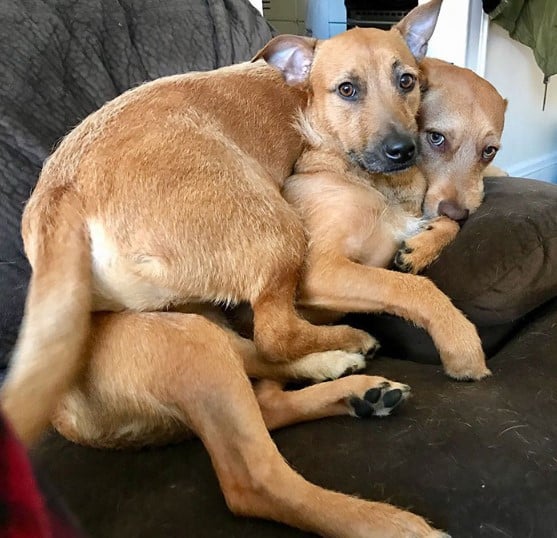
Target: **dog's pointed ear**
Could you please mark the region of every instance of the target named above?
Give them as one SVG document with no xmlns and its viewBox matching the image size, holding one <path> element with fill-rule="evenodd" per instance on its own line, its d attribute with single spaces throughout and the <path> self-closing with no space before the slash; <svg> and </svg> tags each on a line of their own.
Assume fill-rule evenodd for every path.
<svg viewBox="0 0 557 538">
<path fill-rule="evenodd" d="M 255 55 L 252 61 L 263 59 L 269 64 L 275 67 L 281 71 L 287 84 L 292 85 L 296 85 L 303 84 L 307 80 L 313 60 L 315 47 L 317 40 L 312 38 L 285 34 L 274 38 L 262 49 Z"/>
<path fill-rule="evenodd" d="M 401 33 L 414 57 L 418 61 L 420 61 L 426 56 L 428 43 L 432 35 L 436 25 L 441 8 L 442 0 L 433 0 L 415 8 L 406 15 L 394 28 Z"/>
</svg>

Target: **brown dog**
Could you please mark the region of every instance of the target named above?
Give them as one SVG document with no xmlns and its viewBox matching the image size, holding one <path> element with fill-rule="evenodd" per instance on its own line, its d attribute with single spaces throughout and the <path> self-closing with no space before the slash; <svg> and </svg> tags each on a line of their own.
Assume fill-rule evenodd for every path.
<svg viewBox="0 0 557 538">
<path fill-rule="evenodd" d="M 394 263 L 406 271 L 419 272 L 438 256 L 442 248 L 454 238 L 460 227 L 455 221 L 464 219 L 480 205 L 483 195 L 483 173 L 497 152 L 503 127 L 506 103 L 492 86 L 469 70 L 460 68 L 439 60 L 425 59 L 421 66 L 428 81 L 419 113 L 422 154 L 417 165 L 399 173 L 386 175 L 373 173 L 356 158 L 351 163 L 330 139 L 321 135 L 314 127 L 309 111 L 300 118 L 300 128 L 310 145 L 296 164 L 296 175 L 287 180 L 283 194 L 301 216 L 311 238 L 299 299 L 310 319 L 323 321 L 323 310 L 338 312 L 366 312 L 385 311 L 405 318 L 427 329 L 437 346 L 447 374 L 458 379 L 479 379 L 489 374 L 475 328 L 428 279 L 385 270 L 398 250 Z M 348 81 L 361 94 L 368 91 L 377 96 L 381 88 L 361 88 L 362 84 Z M 385 105 L 377 114 L 392 114 Z M 406 128 L 398 124 L 394 123 L 394 129 Z M 391 102 L 380 94 L 386 104 Z M 374 117 L 376 125 L 383 124 Z"/>
<path fill-rule="evenodd" d="M 478 208 L 483 198 L 484 186 L 483 182 L 484 176 L 505 174 L 491 164 L 499 149 L 507 101 L 502 98 L 493 86 L 470 70 L 461 68 L 437 59 L 426 58 L 420 65 L 427 81 L 427 88 L 422 97 L 419 116 L 421 151 L 419 169 L 426 176 L 428 186 L 423 206 L 423 214 L 428 220 L 442 214 L 456 221 L 463 221 Z M 425 233 L 417 234 L 404 242 L 397 254 L 395 264 L 402 270 L 417 273 L 431 263 L 450 240 L 450 231 L 441 218 L 426 224 Z"/>
<path fill-rule="evenodd" d="M 293 360 L 314 352 L 333 350 L 367 353 L 376 343 L 367 333 L 347 327 L 314 327 L 298 317 L 293 301 L 305 253 L 304 229 L 298 216 L 280 195 L 280 188 L 302 149 L 303 139 L 292 123 L 297 110 L 312 110 L 322 130 L 332 133 L 339 146 L 356 155 L 384 151 L 385 133 L 371 124 L 376 102 L 347 108 L 332 90 L 368 59 L 375 33 L 357 33 L 317 45 L 314 40 L 292 37 L 277 39 L 261 55 L 282 72 L 261 63 L 235 66 L 208 73 L 168 77 L 129 91 L 87 118 L 62 143 L 46 164 L 23 217 L 23 236 L 33 270 L 21 335 L 2 397 L 4 408 L 22 439 L 29 442 L 44 428 L 60 394 L 72 383 L 81 365 L 80 355 L 88 334 L 91 310 L 158 310 L 195 302 L 250 302 L 254 311 L 256 345 L 262 354 L 273 360 Z M 422 29 L 415 22 L 424 13 L 437 13 L 438 2 L 417 11 L 394 31 L 381 36 L 390 78 L 403 75 L 405 66 L 416 71 L 415 62 L 401 35 L 417 50 L 425 45 Z M 417 90 L 400 95 L 397 118 L 414 128 L 419 96 Z M 364 69 L 360 76 L 380 78 L 377 73 Z M 387 159 L 383 164 L 385 172 L 393 164 Z M 374 65 L 380 60 L 374 51 Z M 391 122 L 387 114 L 381 122 Z"/>
<path fill-rule="evenodd" d="M 177 441 L 188 435 L 188 426 L 197 431 L 209 424 L 215 429 L 215 416 L 196 428 L 200 414 L 207 413 L 198 401 L 206 402 L 206 388 L 224 396 L 229 361 L 243 365 L 249 376 L 279 378 L 305 377 L 320 380 L 338 375 L 339 369 L 349 367 L 343 354 L 334 364 L 315 354 L 286 365 L 271 364 L 261 360 L 253 343 L 228 330 L 220 316 L 203 309 L 204 316 L 168 313 L 96 315 L 90 345 L 91 360 L 80 384 L 62 401 L 53 423 L 64 436 L 77 442 L 100 447 L 139 446 Z M 392 235 L 407 233 L 408 223 L 420 216 L 426 186 L 423 176 L 416 167 L 392 177 L 390 187 L 387 176 L 366 173 L 352 180 L 353 169 L 345 178 L 334 176 L 333 172 L 288 178 L 285 193 L 303 195 L 305 205 L 294 199 L 307 224 L 322 223 L 326 241 L 331 229 L 351 229 L 346 245 L 361 244 L 369 249 L 368 261 L 381 252 L 375 263 L 391 259 L 397 246 Z M 490 85 L 470 72 L 435 60 L 424 60 L 422 67 L 437 66 L 435 71 L 430 71 L 426 108 L 422 104 L 420 116 L 423 125 L 430 126 L 430 113 L 437 119 L 436 129 L 446 131 L 448 125 L 456 126 L 451 139 L 459 140 L 458 147 L 454 141 L 453 156 L 461 158 L 461 174 L 467 174 L 476 187 L 481 181 L 481 174 L 487 163 L 483 151 L 474 153 L 465 148 L 497 145 L 503 122 L 504 102 Z M 388 414 L 408 393 L 408 387 L 377 377 L 355 375 L 293 392 L 284 392 L 280 383 L 264 379 L 255 385 L 255 394 L 267 428 L 271 429 L 306 420 L 340 414 L 362 416 Z M 235 410 L 228 410 L 225 398 L 217 407 L 224 415 L 219 423 L 221 434 L 231 445 L 224 448 L 207 446 L 212 453 L 216 450 L 234 468 L 233 457 L 225 451 L 242 449 L 231 440 L 238 435 Z M 480 92 L 483 102 L 490 103 L 484 118 L 478 109 L 457 122 L 459 104 L 449 99 L 451 86 L 460 88 L 463 109 L 477 100 Z M 209 378 L 196 374 L 197 386 L 187 385 L 187 395 L 182 394 L 184 378 L 191 374 L 191 365 L 183 363 L 183 356 L 197 356 Z M 480 197 L 468 198 L 464 183 L 458 182 L 452 192 L 456 200 L 464 200 L 469 211 L 475 211 Z M 431 220 L 436 227 L 423 233 L 426 241 L 439 241 L 439 224 L 446 221 L 449 230 L 459 229 L 455 222 L 443 217 Z M 299 168 L 314 161 L 322 167 L 324 157 L 331 169 L 331 155 L 312 149 L 301 158 Z M 234 377 L 233 387 L 227 388 L 238 403 L 240 395 L 253 399 L 245 382 Z M 421 170 L 434 169 L 432 161 L 444 158 L 444 153 L 427 153 L 420 161 Z M 369 220 L 363 230 L 355 229 L 354 211 Z M 440 315 L 460 316 L 446 300 Z M 250 508 L 234 505 L 238 500 L 228 492 L 229 503 L 240 513 Z M 321 237 L 310 236 L 311 249 L 321 249 Z M 277 454 L 264 442 L 260 453 L 275 458 Z M 348 274 L 350 286 L 361 287 L 357 273 Z M 403 280 L 417 282 L 411 290 L 417 290 L 425 281 L 404 275 Z M 377 244 L 371 250 L 371 240 L 384 241 L 385 245 Z M 431 188 L 436 187 L 436 178 L 431 174 Z M 433 299 L 442 294 L 432 287 Z M 358 233 L 371 238 L 360 241 Z M 377 237 L 380 230 L 391 235 Z M 423 127 L 419 135 L 428 137 Z M 220 478 L 224 485 L 230 477 Z M 328 218 L 335 225 L 328 228 Z M 349 308 L 357 310 L 359 302 Z"/>
<path fill-rule="evenodd" d="M 293 89 L 282 86 L 277 72 L 260 64 L 235 67 L 208 74 L 167 78 L 128 93 L 89 118 L 68 137 L 47 165 L 25 215 L 26 246 L 35 270 L 19 352 L 3 399 L 11 418 L 16 418 L 19 432 L 31 436 L 39 425 L 34 406 L 44 405 L 41 416 L 48 416 L 56 395 L 65 390 L 79 364 L 87 364 L 80 389 L 71 393 L 59 410 L 55 424 L 70 437 L 101 446 L 168 441 L 182 436 L 188 427 L 200 436 L 209 451 L 228 504 L 236 513 L 273 519 L 327 536 L 366 537 L 440 536 L 422 518 L 388 505 L 363 501 L 310 485 L 285 464 L 266 429 L 333 414 L 386 414 L 407 392 L 408 388 L 373 376 L 353 376 L 288 395 L 269 382 L 256 387 L 257 398 L 246 375 L 265 376 L 316 360 L 309 352 L 334 346 L 301 343 L 288 353 L 279 346 L 281 337 L 296 335 L 292 321 L 277 307 L 292 308 L 289 280 L 303 227 L 294 210 L 279 200 L 279 188 L 304 144 L 301 134 L 288 124 L 298 110 L 314 109 L 323 132 L 334 132 L 338 145 L 353 155 L 382 153 L 386 172 L 392 165 L 395 141 L 384 148 L 385 131 L 370 125 L 369 116 L 377 106 L 373 98 L 363 106 L 341 109 L 334 104 L 337 88 L 351 72 L 368 82 L 379 78 L 376 67 L 387 63 L 388 81 L 401 108 L 396 114 L 414 133 L 419 89 L 402 90 L 400 80 L 406 73 L 418 73 L 414 56 L 422 58 L 441 4 L 437 0 L 415 10 L 389 33 L 373 30 L 348 33 L 323 43 L 292 37 L 278 37 L 260 54 L 281 71 Z M 264 363 L 250 341 L 243 340 L 203 315 L 165 312 L 96 314 L 83 359 L 74 361 L 86 336 L 90 308 L 161 308 L 195 300 L 249 300 L 254 307 L 259 346 L 269 355 L 306 355 L 296 362 Z M 344 333 L 332 333 L 339 348 L 363 352 L 374 345 L 373 338 L 343 329 Z M 65 283 L 75 296 L 67 298 L 60 290 Z M 71 370 L 63 375 L 55 373 L 61 366 Z M 37 343 L 46 356 L 37 358 Z M 58 351 L 64 358 L 54 362 Z M 44 358 L 46 366 L 35 366 Z"/>
</svg>

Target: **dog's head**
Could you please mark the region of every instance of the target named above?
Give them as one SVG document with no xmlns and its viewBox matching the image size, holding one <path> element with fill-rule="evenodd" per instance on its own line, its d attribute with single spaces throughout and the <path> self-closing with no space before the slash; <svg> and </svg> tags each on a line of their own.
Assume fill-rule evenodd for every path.
<svg viewBox="0 0 557 538">
<path fill-rule="evenodd" d="M 370 172 L 388 173 L 407 168 L 415 163 L 417 151 L 417 124 L 415 119 L 420 102 L 419 73 L 417 62 L 424 57 L 439 14 L 441 0 L 434 0 L 412 10 L 403 20 L 389 31 L 355 28 L 324 41 L 283 34 L 270 41 L 254 59 L 262 58 L 280 70 L 288 84 L 305 86 L 308 93 L 308 106 L 301 121 L 302 129 L 311 142 L 341 151 L 352 161 Z"/>
<path fill-rule="evenodd" d="M 420 65 L 427 80 L 427 87 L 424 91 L 418 119 L 420 130 L 420 167 L 428 180 L 428 189 L 424 205 L 425 216 L 445 215 L 454 220 L 461 221 L 478 208 L 483 198 L 483 179 L 485 170 L 494 158 L 500 146 L 506 102 L 492 85 L 471 71 L 442 61 L 428 58 Z"/>
</svg>

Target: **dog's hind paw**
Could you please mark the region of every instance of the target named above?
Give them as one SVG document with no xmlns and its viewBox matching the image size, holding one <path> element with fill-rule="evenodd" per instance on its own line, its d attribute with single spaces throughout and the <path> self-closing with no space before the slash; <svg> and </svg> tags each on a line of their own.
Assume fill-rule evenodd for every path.
<svg viewBox="0 0 557 538">
<path fill-rule="evenodd" d="M 364 370 L 366 366 L 366 357 L 358 353 L 350 353 L 338 350 L 325 352 L 313 353 L 289 364 L 290 375 L 292 379 L 297 379 L 318 382 L 337 379 Z"/>
<path fill-rule="evenodd" d="M 373 416 L 386 416 L 390 414 L 392 410 L 399 406 L 410 394 L 410 388 L 408 385 L 386 380 L 374 387 L 368 388 L 363 394 L 351 396 L 347 402 L 351 409 L 350 414 L 355 417 L 366 418 Z"/>
</svg>

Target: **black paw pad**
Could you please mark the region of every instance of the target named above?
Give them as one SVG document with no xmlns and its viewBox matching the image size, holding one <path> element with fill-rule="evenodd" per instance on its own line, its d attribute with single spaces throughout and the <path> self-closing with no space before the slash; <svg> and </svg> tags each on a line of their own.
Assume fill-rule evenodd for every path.
<svg viewBox="0 0 557 538">
<path fill-rule="evenodd" d="M 357 397 L 354 397 L 349 400 L 349 402 L 355 413 L 358 417 L 363 418 L 368 418 L 373 415 L 374 411 L 373 407 L 367 401 Z"/>
<path fill-rule="evenodd" d="M 402 397 L 402 391 L 399 389 L 394 389 L 385 393 L 383 397 L 383 402 L 385 407 L 389 408 L 393 407 L 399 403 Z"/>
<path fill-rule="evenodd" d="M 372 403 L 376 403 L 379 399 L 381 396 L 382 392 L 380 388 L 372 388 L 367 391 L 364 396 L 365 400 Z"/>
<path fill-rule="evenodd" d="M 397 252 L 394 260 L 394 264 L 396 268 L 402 271 L 406 272 L 410 272 L 412 268 L 411 263 L 405 262 L 403 258 L 404 254 L 409 253 L 413 251 L 412 249 L 402 249 Z"/>
</svg>

